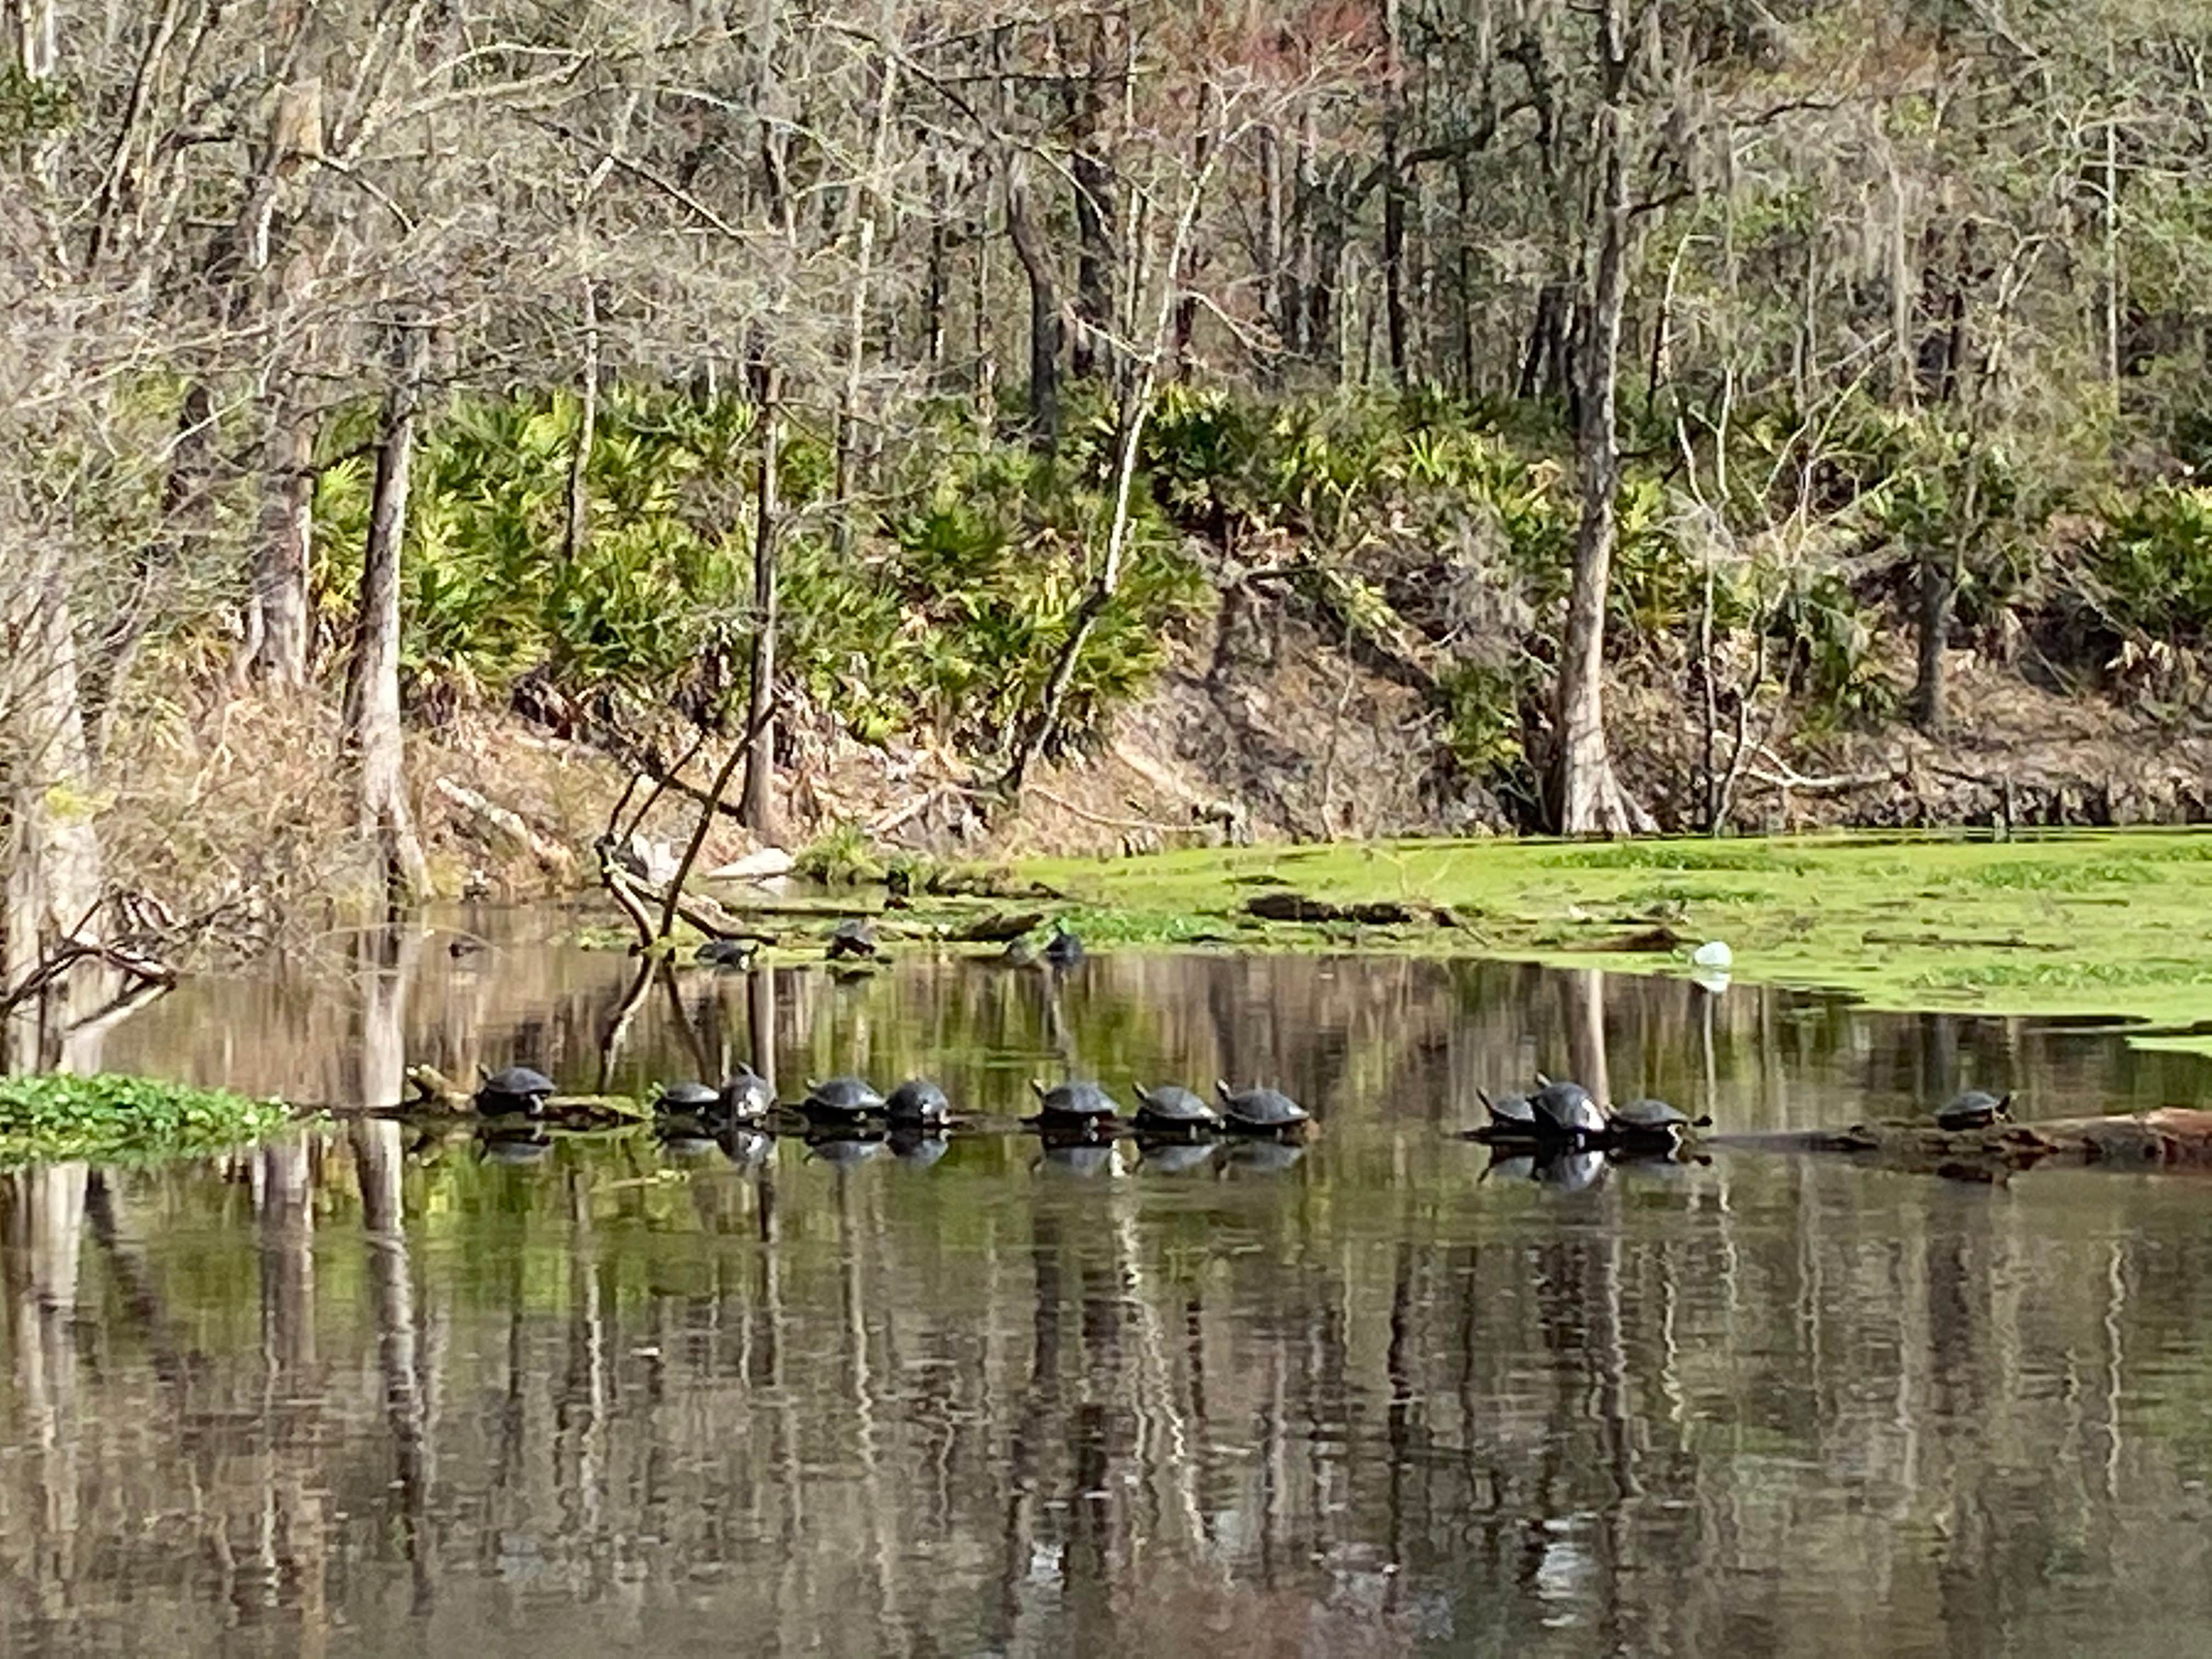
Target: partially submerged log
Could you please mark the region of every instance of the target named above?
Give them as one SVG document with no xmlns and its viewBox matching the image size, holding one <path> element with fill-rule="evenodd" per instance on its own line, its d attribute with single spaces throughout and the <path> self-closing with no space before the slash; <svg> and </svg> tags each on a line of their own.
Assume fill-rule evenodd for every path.
<svg viewBox="0 0 2212 1659">
<path fill-rule="evenodd" d="M 1698 1144 L 1718 1148 L 1807 1153 L 1842 1153 L 1887 1168 L 1914 1171 L 1989 1176 L 2053 1163 L 2130 1169 L 2193 1167 L 2212 1171 L 2212 1111 L 2189 1108 L 2162 1108 L 2138 1114 L 1998 1123 L 1980 1130 L 1946 1131 L 1923 1122 L 1865 1122 L 1835 1129 L 1702 1136 Z"/>
<path fill-rule="evenodd" d="M 410 1119 L 481 1118 L 483 1121 L 568 1128 L 597 1127 L 648 1121 L 653 1114 L 647 1104 L 624 1096 L 556 1094 L 545 1099 L 536 1115 L 516 1114 L 510 1117 L 486 1117 L 477 1110 L 475 1094 L 432 1066 L 417 1064 L 405 1069 L 408 1093 L 393 1115 Z"/>
</svg>

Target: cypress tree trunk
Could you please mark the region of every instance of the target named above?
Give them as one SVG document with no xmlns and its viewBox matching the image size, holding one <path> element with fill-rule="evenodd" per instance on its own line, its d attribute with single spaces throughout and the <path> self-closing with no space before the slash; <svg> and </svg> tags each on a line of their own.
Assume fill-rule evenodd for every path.
<svg viewBox="0 0 2212 1659">
<path fill-rule="evenodd" d="M 380 413 L 374 491 L 346 699 L 346 731 L 357 767 L 360 831 L 377 848 L 389 901 L 395 906 L 422 895 L 428 888 L 428 871 L 406 796 L 400 714 L 400 562 L 410 496 L 416 422 L 427 347 L 422 329 L 410 322 L 398 325 L 394 374 Z"/>
<path fill-rule="evenodd" d="M 780 374 L 774 364 L 763 359 L 756 364 L 759 444 L 754 552 L 754 630 L 751 647 L 748 726 L 750 735 L 740 801 L 741 821 L 763 841 L 773 840 L 778 829 L 774 794 L 775 729 L 772 705 L 776 660 L 777 626 L 776 536 L 778 514 L 777 475 L 780 461 Z"/>
<path fill-rule="evenodd" d="M 1602 701 L 1604 635 L 1610 563 L 1616 540 L 1620 467 L 1616 410 L 1631 225 L 1619 108 L 1626 71 L 1626 0 L 1606 0 L 1599 47 L 1607 95 L 1596 115 L 1598 198 L 1576 445 L 1581 477 L 1581 508 L 1559 692 L 1559 828 L 1565 835 L 1628 833 L 1638 825 L 1613 775 L 1604 731 Z"/>
</svg>

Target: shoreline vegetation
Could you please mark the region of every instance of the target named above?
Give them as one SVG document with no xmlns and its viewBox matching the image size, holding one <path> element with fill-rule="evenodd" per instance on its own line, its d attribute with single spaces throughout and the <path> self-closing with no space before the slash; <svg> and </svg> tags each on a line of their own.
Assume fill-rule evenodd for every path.
<svg viewBox="0 0 2212 1659">
<path fill-rule="evenodd" d="M 2184 823 L 2212 817 L 2212 426 L 2205 408 L 2203 16 L 2159 21 L 2117 1 L 2003 19 L 1869 0 L 1835 8 L 1551 0 L 1513 9 L 987 6 L 950 29 L 927 7 L 835 1 L 701 27 L 684 8 L 454 2 L 408 22 L 357 0 L 261 14 L 189 0 L 76 27 L 66 3 L 0 10 L 0 1009 L 41 998 L 80 963 L 138 981 L 289 946 L 337 903 L 573 889 L 612 802 L 657 798 L 656 842 L 702 797 L 717 802 L 705 866 L 858 824 L 936 860 L 1271 841 L 1364 842 L 1486 832 L 1739 834 L 1838 825 Z M 2020 942 L 2010 988 L 2071 990 L 2089 969 Z M 1498 903 L 1488 925 L 1533 949 L 1551 927 Z M 1719 880 L 1624 857 L 1634 882 Z M 2109 989 L 2170 974 L 2110 961 Z"/>
</svg>

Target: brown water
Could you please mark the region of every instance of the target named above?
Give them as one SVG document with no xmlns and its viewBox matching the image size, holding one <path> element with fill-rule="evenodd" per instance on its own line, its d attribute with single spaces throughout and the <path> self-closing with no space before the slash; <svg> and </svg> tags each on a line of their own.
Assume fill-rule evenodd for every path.
<svg viewBox="0 0 2212 1659">
<path fill-rule="evenodd" d="M 2022 1088 L 2033 1113 L 2203 1098 L 2202 1066 L 2024 1023 L 1875 1017 L 1800 997 L 1477 964 L 1147 956 L 1096 958 L 1063 978 L 920 960 L 848 986 L 813 970 L 652 986 L 623 1026 L 607 1076 L 630 1087 L 771 1052 L 787 1088 L 808 1073 L 929 1071 L 972 1108 L 1012 1112 L 1029 1076 L 1069 1065 L 1107 1080 L 1267 1077 L 1316 1108 L 1321 1133 L 1294 1159 L 1218 1153 L 1180 1172 L 1120 1146 L 1104 1168 L 1053 1162 L 1026 1136 L 956 1135 L 940 1157 L 839 1161 L 786 1139 L 749 1164 L 634 1133 L 566 1140 L 529 1160 L 374 1121 L 337 1126 L 217 1163 L 117 1172 L 59 1165 L 0 1181 L 8 1364 L 0 1373 L 0 1653 L 507 1655 L 621 1654 L 2128 1653 L 2212 1652 L 2212 1184 L 2180 1178 L 2051 1170 L 1994 1188 L 1877 1172 L 1831 1159 L 1723 1152 L 1705 1166 L 1620 1166 L 1581 1192 L 1523 1179 L 1445 1132 L 1477 1117 L 1473 1092 L 1545 1068 L 1711 1109 L 1730 1127 L 1806 1125 L 1900 1110 L 1969 1082 Z M 630 964 L 544 943 L 558 918 L 479 919 L 509 943 L 460 960 L 418 939 L 391 969 L 191 986 L 108 1035 L 101 1063 L 342 1103 L 396 1091 L 398 1064 L 536 1061 L 572 1088 L 593 1085 Z"/>
</svg>

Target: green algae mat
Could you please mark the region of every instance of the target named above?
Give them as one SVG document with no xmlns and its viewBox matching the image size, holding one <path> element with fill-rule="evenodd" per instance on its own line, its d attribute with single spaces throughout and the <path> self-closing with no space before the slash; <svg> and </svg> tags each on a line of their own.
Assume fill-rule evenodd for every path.
<svg viewBox="0 0 2212 1659">
<path fill-rule="evenodd" d="M 1121 860 L 1029 861 L 1022 872 L 1068 896 L 1087 938 L 1133 944 L 1227 942 L 1250 948 L 1362 948 L 1508 957 L 1632 971 L 1687 971 L 1689 951 L 1708 939 L 1729 945 L 1736 980 L 1846 991 L 1874 1007 L 2045 1016 L 2122 1016 L 2141 1023 L 2137 1042 L 2212 1052 L 2212 831 L 2148 830 L 2056 832 L 2002 840 L 1904 835 L 1579 843 L 1486 839 L 1197 850 Z M 1254 911 L 1365 912 L 1380 921 L 1267 921 Z"/>
<path fill-rule="evenodd" d="M 136 1077 L 112 1075 L 0 1075 L 0 1169 L 33 1162 L 77 1158 L 128 1162 L 218 1152 L 263 1138 L 293 1121 L 294 1114 L 282 1103 Z"/>
</svg>

